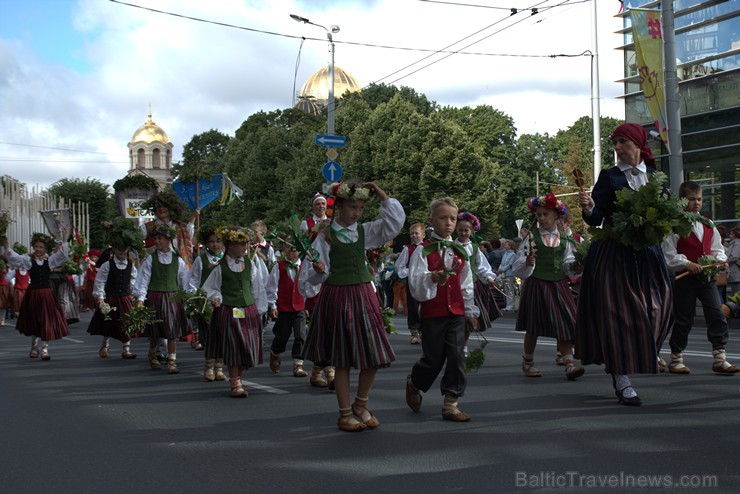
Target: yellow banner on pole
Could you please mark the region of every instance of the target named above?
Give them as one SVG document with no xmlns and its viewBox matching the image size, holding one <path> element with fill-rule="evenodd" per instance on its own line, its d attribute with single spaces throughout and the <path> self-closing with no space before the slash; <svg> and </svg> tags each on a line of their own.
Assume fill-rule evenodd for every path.
<svg viewBox="0 0 740 494">
<path fill-rule="evenodd" d="M 663 142 L 668 147 L 666 106 L 664 93 L 663 64 L 663 38 L 660 15 L 660 11 L 644 9 L 630 9 L 631 22 L 637 62 L 637 70 L 641 81 L 641 85 L 648 108 Z"/>
</svg>

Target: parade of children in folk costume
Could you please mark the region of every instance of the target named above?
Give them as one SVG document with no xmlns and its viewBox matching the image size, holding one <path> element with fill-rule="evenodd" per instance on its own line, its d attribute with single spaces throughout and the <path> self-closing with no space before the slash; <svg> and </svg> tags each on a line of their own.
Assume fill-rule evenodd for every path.
<svg viewBox="0 0 740 494">
<path fill-rule="evenodd" d="M 522 370 L 527 377 L 541 377 L 542 373 L 534 366 L 534 352 L 539 336 L 556 338 L 558 351 L 562 358 L 567 379 L 574 380 L 584 374 L 584 368 L 575 364 L 574 351 L 576 304 L 567 279 L 575 277 L 572 267 L 575 260 L 571 243 L 562 238 L 558 227 L 559 219 L 566 214 L 566 206 L 552 194 L 530 199 L 527 204 L 529 209 L 535 216 L 536 223 L 520 246 L 513 267 L 514 274 L 524 279 L 515 330 L 525 332 Z"/>
<path fill-rule="evenodd" d="M 224 256 L 224 245 L 215 229 L 210 224 L 202 225 L 198 233 L 198 239 L 204 250 L 195 258 L 189 272 L 187 285 L 189 293 L 194 293 L 201 289 L 210 274 L 216 267 Z M 223 370 L 223 359 L 216 359 L 208 356 L 209 352 L 205 351 L 204 379 L 209 382 L 226 380 Z M 206 320 L 205 315 L 200 314 L 195 316 L 194 324 L 197 328 L 199 337 L 198 345 L 193 348 L 197 349 L 208 349 L 208 338 L 210 331 L 210 321 Z"/>
<path fill-rule="evenodd" d="M 472 212 L 459 212 L 456 229 L 457 237 L 454 241 L 463 247 L 468 255 L 474 286 L 475 303 L 480 312 L 477 329 L 479 332 L 490 328 L 493 321 L 499 318 L 502 314 L 496 303 L 492 289 L 495 283 L 496 276 L 493 272 L 487 259 L 477 243 L 472 240 L 473 236 L 480 230 L 480 220 Z M 466 346 L 463 353 L 467 356 L 467 344 L 472 328 L 466 323 Z"/>
<path fill-rule="evenodd" d="M 89 287 L 96 307 L 87 331 L 90 335 L 101 335 L 103 339 L 98 353 L 101 358 L 109 357 L 109 340 L 112 338 L 121 342 L 122 346 L 121 357 L 125 359 L 133 359 L 137 357 L 130 349 L 132 337 L 125 332 L 123 319 L 133 308 L 132 294 L 138 272 L 132 254 L 143 246 L 143 237 L 132 221 L 118 216 L 111 222 L 107 224 L 106 237 L 111 249 L 111 254 L 106 261 L 102 263 L 96 274 L 93 286 Z"/>
<path fill-rule="evenodd" d="M 350 181 L 332 185 L 331 192 L 335 199 L 333 222 L 314 240 L 313 247 L 320 257 L 314 262 L 305 264 L 299 275 L 299 289 L 304 297 L 319 295 L 312 316 L 303 357 L 320 365 L 330 365 L 336 368 L 334 380 L 339 410 L 338 428 L 344 431 L 355 432 L 378 427 L 381 421 L 368 409 L 369 396 L 378 369 L 389 366 L 396 358 L 387 337 L 379 303 L 367 265 L 366 250 L 380 247 L 397 236 L 405 220 L 405 212 L 398 201 L 390 197 L 374 182 L 359 183 Z M 379 219 L 359 224 L 365 205 L 374 196 L 380 200 Z M 352 403 L 350 394 L 350 367 L 360 369 L 356 395 Z"/>
<path fill-rule="evenodd" d="M 226 228 L 218 228 L 217 233 L 225 247 L 225 254 L 209 275 L 202 287 L 214 308 L 206 344 L 206 358 L 224 362 L 228 369 L 231 396 L 237 398 L 247 397 L 248 393 L 242 385 L 241 378 L 244 371 L 263 362 L 262 338 L 262 316 L 267 310 L 267 298 L 265 288 L 268 274 L 265 265 L 257 256 L 249 255 L 249 244 L 254 240 L 252 231 L 242 228 L 234 227 Z"/>
<path fill-rule="evenodd" d="M 50 360 L 49 341 L 60 339 L 69 335 L 69 329 L 61 306 L 54 293 L 50 279 L 51 271 L 60 267 L 68 257 L 68 245 L 64 243 L 50 255 L 56 244 L 54 238 L 43 233 L 35 232 L 31 238 L 32 253 L 28 255 L 17 254 L 13 249 L 6 249 L 5 255 L 11 268 L 28 270 L 30 277 L 30 283 L 19 310 L 16 328 L 18 332 L 32 338 L 29 357 Z M 62 225 L 62 236 L 66 237 L 67 229 Z"/>
</svg>

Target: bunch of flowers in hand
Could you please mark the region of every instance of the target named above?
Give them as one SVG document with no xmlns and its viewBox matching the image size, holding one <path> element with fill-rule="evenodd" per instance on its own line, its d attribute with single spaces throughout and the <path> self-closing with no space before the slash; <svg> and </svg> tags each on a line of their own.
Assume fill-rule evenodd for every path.
<svg viewBox="0 0 740 494">
<path fill-rule="evenodd" d="M 118 308 L 112 306 L 106 302 L 104 301 L 99 304 L 99 308 L 101 313 L 104 317 L 104 320 L 109 321 L 107 320 L 112 320 L 111 316 L 110 315 L 111 313 L 116 311 L 117 309 Z"/>
<path fill-rule="evenodd" d="M 297 214 L 293 214 L 289 219 L 284 222 L 278 224 L 273 230 L 265 236 L 266 239 L 275 241 L 279 244 L 292 246 L 300 253 L 301 257 L 313 263 L 319 260 L 319 254 L 312 246 L 312 242 L 308 232 L 303 231 L 300 227 L 301 222 Z"/>
</svg>

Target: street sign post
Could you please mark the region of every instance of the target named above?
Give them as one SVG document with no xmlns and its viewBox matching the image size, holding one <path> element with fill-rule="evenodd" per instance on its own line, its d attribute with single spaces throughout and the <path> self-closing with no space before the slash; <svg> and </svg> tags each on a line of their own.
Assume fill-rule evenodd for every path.
<svg viewBox="0 0 740 494">
<path fill-rule="evenodd" d="M 329 182 L 335 182 L 341 179 L 343 171 L 339 163 L 333 161 L 329 161 L 322 167 L 322 174 L 325 180 Z"/>
<path fill-rule="evenodd" d="M 315 145 L 334 147 L 342 147 L 346 146 L 346 137 L 342 136 L 322 134 L 317 134 L 315 140 Z"/>
</svg>

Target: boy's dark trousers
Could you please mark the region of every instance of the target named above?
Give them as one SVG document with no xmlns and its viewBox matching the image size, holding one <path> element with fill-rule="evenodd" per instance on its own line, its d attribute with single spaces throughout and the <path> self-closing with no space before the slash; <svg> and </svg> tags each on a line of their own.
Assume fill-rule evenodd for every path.
<svg viewBox="0 0 740 494">
<path fill-rule="evenodd" d="M 722 304 L 714 282 L 704 282 L 694 275 L 689 275 L 684 278 L 675 281 L 673 289 L 673 307 L 674 323 L 669 342 L 672 353 L 681 353 L 686 348 L 688 341 L 688 336 L 693 324 L 697 299 L 701 302 L 707 327 L 707 337 L 714 348 L 724 348 L 728 340 L 728 327 L 727 320 L 722 310 Z"/>
<path fill-rule="evenodd" d="M 304 311 L 296 312 L 279 312 L 278 317 L 273 327 L 274 338 L 271 345 L 271 353 L 278 355 L 286 350 L 287 342 L 292 334 L 294 339 L 291 354 L 292 358 L 297 359 L 301 359 L 302 353 L 307 331 L 306 326 L 306 317 Z"/>
<path fill-rule="evenodd" d="M 427 392 L 431 387 L 446 362 L 446 367 L 441 383 L 442 394 L 449 394 L 455 396 L 463 396 L 466 386 L 465 359 L 463 349 L 465 342 L 465 318 L 461 316 L 448 317 L 421 319 L 421 334 L 422 356 L 412 368 L 411 379 L 415 387 L 422 391 Z"/>
<path fill-rule="evenodd" d="M 408 312 L 407 319 L 408 330 L 417 330 L 420 328 L 419 303 L 415 300 L 411 294 L 410 288 L 408 283 L 406 283 L 407 305 Z"/>
</svg>

